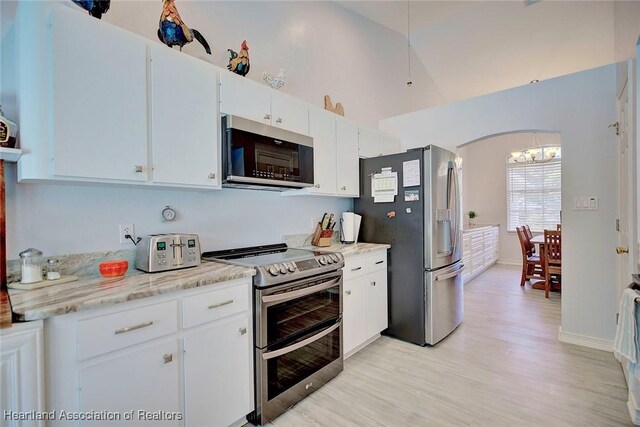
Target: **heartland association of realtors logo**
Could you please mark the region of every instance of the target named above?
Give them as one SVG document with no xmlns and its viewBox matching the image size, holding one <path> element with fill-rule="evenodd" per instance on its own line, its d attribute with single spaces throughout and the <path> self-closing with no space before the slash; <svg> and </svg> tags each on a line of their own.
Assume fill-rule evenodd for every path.
<svg viewBox="0 0 640 427">
<path fill-rule="evenodd" d="M 55 420 L 74 421 L 82 420 L 91 421 L 128 421 L 132 420 L 143 421 L 167 421 L 182 420 L 184 415 L 180 412 L 166 411 L 131 410 L 126 412 L 108 411 L 67 411 L 63 410 L 43 411 L 19 411 L 3 410 L 3 420 L 18 421 L 51 421 Z"/>
</svg>

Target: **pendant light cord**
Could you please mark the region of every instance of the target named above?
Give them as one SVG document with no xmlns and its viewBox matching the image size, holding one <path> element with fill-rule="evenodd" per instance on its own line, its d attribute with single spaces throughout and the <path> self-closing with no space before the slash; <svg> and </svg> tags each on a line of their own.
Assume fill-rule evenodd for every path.
<svg viewBox="0 0 640 427">
<path fill-rule="evenodd" d="M 411 75 L 411 47 L 410 24 L 410 0 L 407 0 L 407 37 L 408 47 L 407 51 L 408 57 L 407 56 L 408 62 L 408 80 L 406 84 L 409 86 L 413 85 L 412 84 Z"/>
</svg>

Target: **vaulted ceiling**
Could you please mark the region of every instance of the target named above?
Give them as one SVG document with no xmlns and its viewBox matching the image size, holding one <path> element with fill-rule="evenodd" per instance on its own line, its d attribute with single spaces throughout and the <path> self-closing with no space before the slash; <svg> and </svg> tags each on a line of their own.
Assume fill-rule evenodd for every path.
<svg viewBox="0 0 640 427">
<path fill-rule="evenodd" d="M 528 5 L 523 1 L 412 1 L 337 1 L 341 6 L 407 36 L 407 7 L 410 11 L 409 21 L 411 46 L 445 100 L 450 102 L 526 84 L 535 79 L 542 80 L 612 63 L 614 55 L 613 1 L 561 1 L 545 0 Z M 406 72 L 408 64 L 398 64 L 401 71 Z"/>
</svg>

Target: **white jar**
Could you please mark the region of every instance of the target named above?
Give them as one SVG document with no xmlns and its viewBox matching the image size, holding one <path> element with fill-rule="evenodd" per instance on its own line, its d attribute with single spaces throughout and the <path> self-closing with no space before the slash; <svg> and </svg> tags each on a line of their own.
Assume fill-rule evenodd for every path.
<svg viewBox="0 0 640 427">
<path fill-rule="evenodd" d="M 44 261 L 42 252 L 33 248 L 29 248 L 19 254 L 21 261 L 21 283 L 26 284 L 39 282 L 43 280 L 43 273 Z"/>
</svg>

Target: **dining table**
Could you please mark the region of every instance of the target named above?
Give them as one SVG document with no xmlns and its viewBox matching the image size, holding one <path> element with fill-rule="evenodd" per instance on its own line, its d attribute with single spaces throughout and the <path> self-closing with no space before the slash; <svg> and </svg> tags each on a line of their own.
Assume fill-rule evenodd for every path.
<svg viewBox="0 0 640 427">
<path fill-rule="evenodd" d="M 535 251 L 539 254 L 542 267 L 542 274 L 545 278 L 544 255 L 544 233 L 531 237 L 530 242 L 537 246 L 537 250 Z M 545 290 L 546 279 L 543 280 L 532 282 L 532 289 Z M 551 290 L 559 290 L 559 286 L 555 285 L 552 285 Z"/>
</svg>

